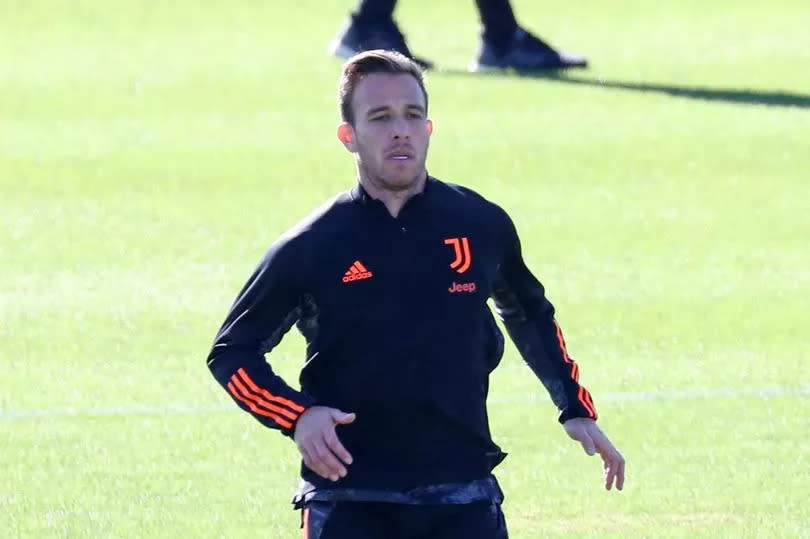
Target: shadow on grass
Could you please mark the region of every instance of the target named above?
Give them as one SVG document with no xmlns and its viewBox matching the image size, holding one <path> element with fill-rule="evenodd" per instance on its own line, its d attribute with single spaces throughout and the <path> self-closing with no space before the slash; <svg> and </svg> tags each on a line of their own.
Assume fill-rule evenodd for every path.
<svg viewBox="0 0 810 539">
<path fill-rule="evenodd" d="M 459 76 L 513 77 L 551 81 L 560 83 L 641 92 L 655 92 L 680 97 L 710 101 L 717 101 L 740 104 L 782 107 L 810 108 L 810 94 L 802 94 L 779 91 L 763 91 L 752 89 L 716 88 L 671 85 L 640 82 L 612 81 L 600 77 L 594 78 L 574 75 L 561 71 L 537 72 L 496 72 L 481 74 L 458 70 L 441 70 L 437 73 Z"/>
</svg>

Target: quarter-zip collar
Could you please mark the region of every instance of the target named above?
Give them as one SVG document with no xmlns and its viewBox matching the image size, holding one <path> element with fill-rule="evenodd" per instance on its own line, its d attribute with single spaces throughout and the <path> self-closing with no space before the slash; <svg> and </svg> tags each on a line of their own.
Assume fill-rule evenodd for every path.
<svg viewBox="0 0 810 539">
<path fill-rule="evenodd" d="M 393 219 L 399 219 L 406 211 L 409 212 L 416 208 L 421 207 L 430 195 L 435 186 L 440 181 L 428 174 L 427 175 L 423 190 L 415 194 L 408 199 L 403 206 L 397 218 L 393 218 L 388 211 L 383 202 L 370 196 L 359 182 L 351 189 L 350 194 L 353 201 L 367 208 L 379 208 L 383 210 L 385 214 Z"/>
</svg>

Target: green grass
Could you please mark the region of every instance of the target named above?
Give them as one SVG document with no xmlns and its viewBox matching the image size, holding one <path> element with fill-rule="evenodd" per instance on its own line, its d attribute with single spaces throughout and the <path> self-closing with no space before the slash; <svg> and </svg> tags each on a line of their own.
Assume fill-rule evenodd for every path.
<svg viewBox="0 0 810 539">
<path fill-rule="evenodd" d="M 521 233 L 528 262 L 545 284 L 610 435 L 629 461 L 625 492 L 603 492 L 600 465 L 563 436 L 550 405 L 512 347 L 492 380 L 491 420 L 496 439 L 511 455 L 497 471 L 508 495 L 505 510 L 513 537 L 810 537 L 810 422 L 807 327 L 810 320 L 810 70 L 810 11 L 799 0 L 656 4 L 617 2 L 514 2 L 520 20 L 557 45 L 589 54 L 591 69 L 557 77 L 468 76 L 461 72 L 475 51 L 478 27 L 473 3 L 411 1 L 399 5 L 397 15 L 415 51 L 435 59 L 446 71 L 430 74 L 431 114 L 437 125 L 429 160 L 431 174 L 474 187 L 509 210 Z M 297 478 L 294 445 L 235 409 L 207 372 L 203 359 L 229 304 L 266 246 L 324 198 L 353 184 L 353 165 L 333 135 L 337 118 L 334 93 L 340 63 L 323 53 L 349 5 L 305 0 L 278 9 L 275 2 L 141 3 L 0 0 L 0 373 L 0 529 L 4 537 L 298 537 L 298 517 L 287 504 Z M 291 382 L 303 358 L 301 337 L 290 335 L 272 358 Z"/>
</svg>

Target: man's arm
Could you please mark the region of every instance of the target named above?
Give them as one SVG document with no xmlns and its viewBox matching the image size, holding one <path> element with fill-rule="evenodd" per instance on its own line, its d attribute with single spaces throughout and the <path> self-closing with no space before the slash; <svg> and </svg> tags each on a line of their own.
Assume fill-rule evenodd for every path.
<svg viewBox="0 0 810 539">
<path fill-rule="evenodd" d="M 523 260 L 518 235 L 510 219 L 505 215 L 507 224 L 503 241 L 505 249 L 493 291 L 496 311 L 525 361 L 547 389 L 553 402 L 560 411 L 559 420 L 571 438 L 580 442 L 588 455 L 599 453 L 603 460 L 605 471 L 605 486 L 609 490 L 615 481 L 617 488 L 621 491 L 624 481 L 624 459 L 596 424 L 597 414 L 591 395 L 585 387 L 579 384 L 579 367 L 569 355 L 561 329 L 554 316 L 554 307 L 547 299 L 542 285 L 527 268 Z"/>
<path fill-rule="evenodd" d="M 291 437 L 298 419 L 303 412 L 315 403 L 311 397 L 290 387 L 283 379 L 276 375 L 263 356 L 274 348 L 299 317 L 299 290 L 290 245 L 279 241 L 267 253 L 239 294 L 217 335 L 208 359 L 208 366 L 214 376 L 239 406 L 267 427 L 278 429 Z"/>
<path fill-rule="evenodd" d="M 572 418 L 597 419 L 597 413 L 590 394 L 579 382 L 579 368 L 568 353 L 562 331 L 554 316 L 556 310 L 546 297 L 544 288 L 523 262 L 520 243 L 513 224 L 507 215 L 507 228 L 502 242 L 504 252 L 492 294 L 497 313 L 524 359 L 549 392 L 551 399 L 560 411 L 559 420 L 561 424 Z"/>
<path fill-rule="evenodd" d="M 298 278 L 301 266 L 294 261 L 292 246 L 278 241 L 268 252 L 241 291 L 218 333 L 208 359 L 208 365 L 215 378 L 228 392 L 238 405 L 267 427 L 281 430 L 286 435 L 294 438 L 306 466 L 323 477 L 335 481 L 349 473 L 346 466 L 352 463 L 352 457 L 339 440 L 335 431 L 336 425 L 354 422 L 354 416 L 337 409 L 316 405 L 311 396 L 293 389 L 280 377 L 275 374 L 265 357 L 299 318 L 302 290 Z"/>
</svg>

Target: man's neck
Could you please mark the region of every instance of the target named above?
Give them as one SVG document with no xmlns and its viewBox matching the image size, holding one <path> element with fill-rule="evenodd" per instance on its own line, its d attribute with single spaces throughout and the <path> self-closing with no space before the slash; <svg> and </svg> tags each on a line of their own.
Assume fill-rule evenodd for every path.
<svg viewBox="0 0 810 539">
<path fill-rule="evenodd" d="M 410 188 L 402 190 L 395 190 L 387 189 L 378 182 L 374 182 L 358 171 L 358 179 L 362 187 L 371 198 L 379 200 L 384 204 L 391 215 L 396 218 L 407 201 L 415 195 L 420 193 L 424 190 L 427 178 L 427 174 L 424 170 L 420 177 Z"/>
</svg>

